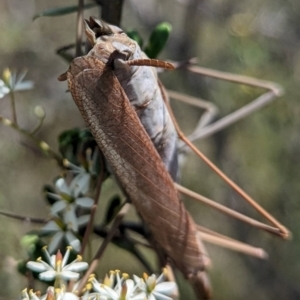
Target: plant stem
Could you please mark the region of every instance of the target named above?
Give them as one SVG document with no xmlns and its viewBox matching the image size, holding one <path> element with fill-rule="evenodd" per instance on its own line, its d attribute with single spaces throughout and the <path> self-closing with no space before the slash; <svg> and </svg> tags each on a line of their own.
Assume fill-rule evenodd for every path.
<svg viewBox="0 0 300 300">
<path fill-rule="evenodd" d="M 118 26 L 120 26 L 122 12 L 123 0 L 102 0 L 101 3 L 102 7 L 101 14 L 101 18 L 105 21 L 111 24 Z"/>
<path fill-rule="evenodd" d="M 99 261 L 107 246 L 113 237 L 119 226 L 123 218 L 127 213 L 130 207 L 130 203 L 125 203 L 125 204 L 116 216 L 110 229 L 107 236 L 102 243 L 99 248 L 92 262 L 91 263 L 89 268 L 82 279 L 78 287 L 77 288 L 80 294 L 82 289 L 87 281 L 89 276 L 93 273 L 96 268 Z"/>
<path fill-rule="evenodd" d="M 0 215 L 2 215 L 11 218 L 23 221 L 39 224 L 44 224 L 48 221 L 46 219 L 31 217 L 26 216 L 17 214 L 10 212 L 0 211 Z"/>
<path fill-rule="evenodd" d="M 81 56 L 82 54 L 82 41 L 83 23 L 83 18 L 84 4 L 84 0 L 79 0 L 78 3 L 78 12 L 77 16 L 76 33 L 76 50 L 75 57 Z"/>
<path fill-rule="evenodd" d="M 104 161 L 102 155 L 100 154 L 102 159 L 101 160 L 101 170 L 97 183 L 96 192 L 94 200 L 94 205 L 92 208 L 89 222 L 86 228 L 81 247 L 80 254 L 81 255 L 83 256 L 87 243 L 88 245 L 89 237 L 93 229 L 94 219 L 100 196 L 103 179 L 103 171 L 104 173 L 103 167 Z"/>
<path fill-rule="evenodd" d="M 18 125 L 17 122 L 17 118 L 16 109 L 15 100 L 14 91 L 10 91 L 11 109 L 12 107 L 12 116 L 13 122 L 17 125 Z"/>
<path fill-rule="evenodd" d="M 56 153 L 45 141 L 41 140 L 40 140 L 24 129 L 20 128 L 16 123 L 0 115 L 0 120 L 3 124 L 12 128 L 19 132 L 21 134 L 31 139 L 32 142 L 46 155 L 51 157 L 56 160 L 59 165 L 59 166 L 63 167 L 63 159 L 60 154 Z"/>
</svg>

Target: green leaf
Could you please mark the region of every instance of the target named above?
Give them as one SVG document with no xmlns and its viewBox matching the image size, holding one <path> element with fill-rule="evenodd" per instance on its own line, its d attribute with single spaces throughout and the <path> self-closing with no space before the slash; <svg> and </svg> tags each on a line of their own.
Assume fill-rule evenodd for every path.
<svg viewBox="0 0 300 300">
<path fill-rule="evenodd" d="M 61 133 L 58 138 L 59 147 L 65 147 L 77 140 L 79 139 L 80 129 L 76 128 L 68 130 L 66 130 Z"/>
<path fill-rule="evenodd" d="M 165 22 L 158 24 L 152 33 L 149 39 L 149 41 L 147 45 L 144 50 L 145 54 L 146 53 L 149 58 L 156 58 L 161 51 L 164 47 L 167 41 L 172 28 L 171 24 L 167 23 L 168 22 Z"/>
<path fill-rule="evenodd" d="M 64 131 L 60 134 L 58 138 L 59 150 L 63 157 L 66 158 L 71 162 L 76 164 L 78 163 L 77 159 L 77 155 L 80 148 L 80 142 L 81 144 L 80 137 L 80 129 L 76 128 L 73 129 Z"/>
<path fill-rule="evenodd" d="M 105 220 L 105 224 L 109 224 L 112 221 L 119 211 L 122 205 L 121 204 L 121 200 L 119 196 L 117 195 L 111 199 L 108 207 L 106 213 Z"/>
<path fill-rule="evenodd" d="M 20 261 L 19 261 L 17 265 L 17 269 L 19 273 L 25 276 L 28 271 L 27 266 L 26 268 L 27 260 L 22 260 Z"/>
<path fill-rule="evenodd" d="M 33 230 L 22 237 L 20 242 L 21 242 L 22 247 L 25 249 L 29 256 L 29 259 L 35 261 L 38 257 L 42 256 L 42 249 L 45 245 L 45 243 L 38 237 L 39 232 L 35 230 Z"/>
<path fill-rule="evenodd" d="M 79 133 L 79 137 L 81 141 L 87 140 L 91 140 L 94 139 L 92 134 L 91 133 L 89 129 L 85 128 L 81 129 Z"/>
<path fill-rule="evenodd" d="M 75 57 L 74 56 L 74 55 L 67 52 L 69 50 L 66 50 L 62 49 L 64 50 L 59 50 L 56 52 L 57 54 L 58 55 L 66 61 L 66 62 L 71 63 Z M 75 45 L 74 46 L 75 48 Z"/>
<path fill-rule="evenodd" d="M 35 245 L 38 241 L 39 239 L 38 235 L 30 234 L 26 234 L 28 235 L 23 236 L 21 240 L 21 245 L 29 252 L 33 252 L 35 249 Z"/>
<path fill-rule="evenodd" d="M 48 193 L 55 193 L 55 189 L 52 186 L 48 185 L 44 185 L 43 188 L 43 192 L 45 199 L 47 203 L 47 204 L 51 206 L 52 205 L 56 202 L 52 197 L 50 197 Z"/>
<path fill-rule="evenodd" d="M 141 36 L 138 32 L 134 30 L 129 30 L 131 31 L 127 31 L 126 33 L 128 36 L 128 37 L 137 42 L 140 47 L 142 48 L 143 44 L 143 40 Z"/>
<path fill-rule="evenodd" d="M 72 13 L 78 11 L 78 6 L 76 5 L 74 6 L 58 7 L 49 9 L 38 13 L 33 16 L 33 21 L 37 19 L 38 18 L 43 17 L 47 16 L 46 17 L 60 16 Z M 84 5 L 84 9 L 86 9 L 94 7 L 98 5 L 97 3 L 90 3 Z"/>
</svg>

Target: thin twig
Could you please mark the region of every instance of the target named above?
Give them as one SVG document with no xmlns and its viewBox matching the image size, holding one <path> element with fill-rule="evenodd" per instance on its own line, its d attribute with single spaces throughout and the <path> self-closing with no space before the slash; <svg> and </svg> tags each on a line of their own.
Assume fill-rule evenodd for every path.
<svg viewBox="0 0 300 300">
<path fill-rule="evenodd" d="M 30 217 L 17 214 L 9 212 L 1 211 L 0 210 L 0 215 L 2 215 L 11 218 L 23 221 L 31 222 L 32 223 L 43 224 L 47 222 L 49 220 L 34 217 Z"/>
<path fill-rule="evenodd" d="M 12 116 L 13 122 L 17 125 L 18 125 L 17 122 L 17 116 L 16 109 L 15 100 L 14 91 L 10 91 L 10 98 L 11 102 Z"/>
<path fill-rule="evenodd" d="M 77 15 L 76 32 L 76 48 L 75 57 L 78 57 L 82 55 L 82 49 L 81 44 L 82 46 L 83 27 L 83 20 L 84 4 L 84 0 L 78 0 L 78 11 Z"/>
<path fill-rule="evenodd" d="M 42 118 L 39 118 L 39 122 L 35 128 L 31 131 L 32 136 L 33 135 L 42 127 L 44 120 L 46 116 L 47 115 L 43 116 Z"/>
<path fill-rule="evenodd" d="M 32 271 L 30 271 L 28 270 L 25 274 L 25 275 L 27 279 L 27 288 L 30 289 L 35 290 L 35 282 Z"/>
<path fill-rule="evenodd" d="M 127 251 L 128 251 L 136 257 L 150 274 L 153 274 L 154 272 L 149 264 L 142 254 L 136 246 L 142 246 L 151 249 L 153 249 L 153 247 L 145 242 L 142 242 L 135 238 L 133 238 L 129 235 L 126 234 L 125 230 L 126 227 L 123 226 L 123 221 L 121 225 L 120 223 L 119 229 L 114 235 L 111 242 L 115 244 L 117 246 Z M 103 238 L 107 236 L 109 231 L 109 229 L 104 228 L 100 225 L 101 226 L 94 226 L 94 233 Z M 130 230 L 129 227 L 128 230 Z"/>
<path fill-rule="evenodd" d="M 102 0 L 101 3 L 102 8 L 101 13 L 101 18 L 105 21 L 111 24 L 118 26 L 120 26 L 122 13 L 123 1 L 124 0 Z"/>
<path fill-rule="evenodd" d="M 92 208 L 90 216 L 89 222 L 85 231 L 80 252 L 80 255 L 83 255 L 91 233 L 92 233 L 93 229 L 94 220 L 96 211 L 98 204 L 101 192 L 102 183 L 103 179 L 103 174 L 104 170 L 103 169 L 103 163 L 104 163 L 103 159 L 101 159 L 101 169 L 97 184 L 95 197 L 94 200 L 94 205 Z M 100 153 L 101 157 L 102 158 L 102 155 Z"/>
<path fill-rule="evenodd" d="M 6 118 L 0 115 L 0 120 L 3 124 L 12 128 L 19 132 L 21 134 L 29 138 L 42 152 L 48 156 L 49 156 L 56 160 L 58 164 L 62 167 L 64 166 L 63 163 L 63 158 L 53 150 L 51 148 L 45 141 L 40 140 L 34 136 L 29 132 L 21 128 L 17 124 Z"/>
<path fill-rule="evenodd" d="M 124 216 L 125 216 L 129 209 L 131 205 L 129 203 L 125 203 L 125 204 L 116 216 L 113 223 L 111 228 L 107 236 L 103 241 L 100 247 L 92 261 L 88 270 L 85 274 L 78 287 L 79 295 L 89 277 L 94 271 L 95 270 L 100 259 L 109 243 L 113 237 Z"/>
</svg>

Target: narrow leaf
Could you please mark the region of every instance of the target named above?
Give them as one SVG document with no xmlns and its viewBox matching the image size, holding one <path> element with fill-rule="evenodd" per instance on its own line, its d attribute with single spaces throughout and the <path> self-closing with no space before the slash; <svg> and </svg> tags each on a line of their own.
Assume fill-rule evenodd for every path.
<svg viewBox="0 0 300 300">
<path fill-rule="evenodd" d="M 49 9 L 38 13 L 33 16 L 33 21 L 37 19 L 37 18 L 44 17 L 60 16 L 68 14 L 75 12 L 77 12 L 78 8 L 77 4 L 73 6 L 59 7 Z M 97 6 L 97 4 L 95 3 L 84 4 L 84 9 L 92 8 L 93 7 Z"/>
<path fill-rule="evenodd" d="M 149 39 L 149 41 L 147 45 L 144 50 L 145 54 L 146 53 L 149 58 L 156 58 L 161 51 L 164 47 L 167 41 L 172 28 L 171 24 L 167 23 L 168 22 L 165 22 L 158 24 L 152 33 Z"/>
<path fill-rule="evenodd" d="M 105 224 L 109 224 L 113 219 L 119 211 L 121 206 L 121 200 L 119 196 L 117 196 L 119 195 L 115 196 L 111 199 L 108 207 L 106 212 L 105 223 Z"/>
</svg>

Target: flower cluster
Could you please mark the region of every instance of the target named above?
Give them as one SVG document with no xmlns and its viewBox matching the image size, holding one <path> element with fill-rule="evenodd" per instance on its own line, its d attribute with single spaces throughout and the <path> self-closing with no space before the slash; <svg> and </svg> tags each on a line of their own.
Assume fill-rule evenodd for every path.
<svg viewBox="0 0 300 300">
<path fill-rule="evenodd" d="M 47 196 L 53 203 L 51 206 L 51 214 L 52 218 L 45 226 L 41 228 L 41 233 L 44 234 L 53 235 L 48 249 L 50 253 L 54 253 L 61 245 L 62 241 L 65 241 L 67 245 L 71 245 L 76 252 L 80 251 L 81 244 L 79 238 L 78 232 L 79 228 L 87 223 L 90 218 L 90 214 L 86 214 L 87 209 L 91 209 L 94 204 L 94 200 L 86 195 L 90 192 L 93 180 L 96 175 L 95 167 L 97 158 L 99 154 L 97 150 L 92 153 L 91 149 L 87 149 L 85 155 L 84 165 L 77 166 L 66 159 L 64 161 L 64 165 L 70 172 L 72 176 L 72 181 L 68 184 L 65 178 L 60 178 L 56 180 L 55 185 L 56 193 L 47 192 Z M 80 209 L 81 213 L 78 217 L 78 210 Z M 86 213 L 82 214 L 82 210 Z"/>
<path fill-rule="evenodd" d="M 89 214 L 85 214 L 78 217 L 76 213 L 77 208 L 81 208 L 90 209 L 94 204 L 94 200 L 89 197 L 82 196 L 87 189 L 87 185 L 89 184 L 89 177 L 80 175 L 75 176 L 69 186 L 64 178 L 60 178 L 56 181 L 55 185 L 57 193 L 48 193 L 48 197 L 56 202 L 51 207 L 51 214 L 54 218 L 41 228 L 42 233 L 54 234 L 49 245 L 49 252 L 52 253 L 57 250 L 63 238 L 69 245 L 71 245 L 75 251 L 79 252 L 81 244 L 80 241 L 76 235 L 78 233 L 78 229 L 89 221 L 90 216 Z"/>
<path fill-rule="evenodd" d="M 39 273 L 39 279 L 46 281 L 51 281 L 55 280 L 59 283 L 57 286 L 63 285 L 65 281 L 70 280 L 78 280 L 80 275 L 78 272 L 88 269 L 88 264 L 85 262 L 81 262 L 81 256 L 78 255 L 76 259 L 71 263 L 67 265 L 67 264 L 72 247 L 68 247 L 64 257 L 62 255 L 58 249 L 57 255 L 50 255 L 45 246 L 42 250 L 43 250 L 45 256 L 48 262 L 44 262 L 40 257 L 36 262 L 30 261 L 26 265 L 29 269 Z"/>
<path fill-rule="evenodd" d="M 68 247 L 64 258 L 59 252 L 55 255 L 50 256 L 46 248 L 43 249 L 48 263 L 39 258 L 37 262 L 28 262 L 27 267 L 32 270 L 39 273 L 39 278 L 46 281 L 51 281 L 55 280 L 54 286 L 48 287 L 46 294 L 42 296 L 32 291 L 23 290 L 22 295 L 22 300 L 87 300 L 165 300 L 171 300 L 177 297 L 177 287 L 175 282 L 166 282 L 167 273 L 166 268 L 158 278 L 154 275 L 149 276 L 144 274 L 142 279 L 134 274 L 131 280 L 126 272 L 122 274 L 118 270 L 110 272 L 101 283 L 97 281 L 94 275 L 90 276 L 82 292 L 75 289 L 78 287 L 79 282 L 80 272 L 87 269 L 88 263 L 82 262 L 79 255 L 76 260 L 67 265 L 67 261 L 72 247 Z M 70 279 L 74 283 L 72 292 L 66 289 L 66 284 Z M 84 293 L 80 298 L 80 292 Z"/>
<path fill-rule="evenodd" d="M 106 300 L 130 300 L 142 300 L 146 299 L 153 300 L 159 299 L 166 300 L 172 300 L 177 293 L 177 285 L 173 282 L 164 282 L 166 275 L 166 270 L 157 278 L 154 274 L 150 276 L 144 274 L 144 278 L 140 278 L 133 274 L 133 280 L 129 278 L 128 274 L 124 273 L 121 276 L 120 271 L 116 270 L 110 272 L 110 277 L 106 276 L 103 283 L 99 283 L 92 275 L 89 280 L 92 285 L 93 289 L 95 293 L 90 294 L 93 298 L 97 295 L 102 298 Z"/>
</svg>

